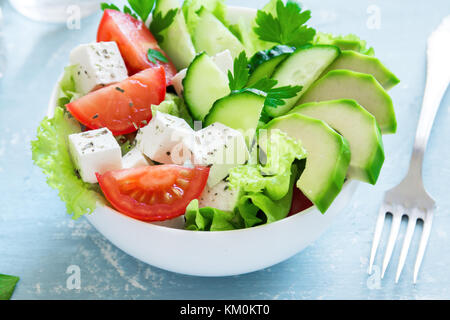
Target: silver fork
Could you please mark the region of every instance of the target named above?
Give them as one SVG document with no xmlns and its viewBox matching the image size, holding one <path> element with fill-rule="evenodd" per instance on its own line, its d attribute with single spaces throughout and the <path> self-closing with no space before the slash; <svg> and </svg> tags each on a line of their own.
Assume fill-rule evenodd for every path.
<svg viewBox="0 0 450 320">
<path fill-rule="evenodd" d="M 383 278 L 391 258 L 403 216 L 408 216 L 408 221 L 398 264 L 395 281 L 397 283 L 401 274 L 409 248 L 416 224 L 419 219 L 423 221 L 423 227 L 421 237 L 414 267 L 413 282 L 416 283 L 418 273 L 424 254 L 430 234 L 435 206 L 435 202 L 425 190 L 422 179 L 422 167 L 425 150 L 435 117 L 443 96 L 450 81 L 450 16 L 448 16 L 428 38 L 427 53 L 427 79 L 421 112 L 408 173 L 400 184 L 386 192 L 377 219 L 371 252 L 368 273 L 371 274 L 374 260 L 380 240 L 385 218 L 388 212 L 392 215 L 391 227 L 385 254 L 382 265 L 381 278 Z"/>
</svg>

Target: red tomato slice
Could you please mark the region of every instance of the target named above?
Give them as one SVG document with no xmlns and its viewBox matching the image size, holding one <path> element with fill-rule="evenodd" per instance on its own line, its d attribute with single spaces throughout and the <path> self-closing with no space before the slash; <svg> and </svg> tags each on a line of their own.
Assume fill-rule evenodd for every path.
<svg viewBox="0 0 450 320">
<path fill-rule="evenodd" d="M 165 53 L 160 48 L 156 40 L 149 30 L 142 21 L 138 20 L 127 14 L 115 10 L 105 9 L 97 34 L 97 42 L 108 41 L 115 41 L 127 66 L 130 76 L 145 69 L 157 66 L 163 66 L 166 72 L 166 79 L 167 85 L 170 85 L 172 78 L 177 72 L 176 68 Z M 149 49 L 157 50 L 164 54 L 169 59 L 169 63 L 164 63 L 158 60 L 156 64 L 149 61 L 147 54 Z"/>
<path fill-rule="evenodd" d="M 313 203 L 303 194 L 301 190 L 294 186 L 292 202 L 290 211 L 288 215 L 289 216 L 290 216 L 303 211 L 307 209 L 312 206 L 313 206 Z"/>
<path fill-rule="evenodd" d="M 96 129 L 106 127 L 115 135 L 127 134 L 135 131 L 140 127 L 144 127 L 152 118 L 151 105 L 158 104 L 164 100 L 166 89 L 164 67 L 146 69 L 121 82 L 114 84 L 108 86 L 92 92 L 66 105 L 67 110 L 81 123 L 91 129 Z"/>
<path fill-rule="evenodd" d="M 108 172 L 102 175 L 97 173 L 97 179 L 104 194 L 113 207 L 122 213 L 133 218 L 144 221 L 161 221 L 174 218 L 184 214 L 187 207 L 191 200 L 198 198 L 201 194 L 206 184 L 209 173 L 209 167 L 202 167 L 188 168 L 176 165 L 158 165 Z"/>
</svg>

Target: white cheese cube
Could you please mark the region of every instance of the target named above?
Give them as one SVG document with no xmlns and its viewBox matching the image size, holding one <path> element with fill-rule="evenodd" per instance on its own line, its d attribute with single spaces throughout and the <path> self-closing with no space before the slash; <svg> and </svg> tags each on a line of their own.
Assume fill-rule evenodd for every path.
<svg viewBox="0 0 450 320">
<path fill-rule="evenodd" d="M 212 57 L 213 61 L 224 74 L 227 75 L 229 70 L 233 73 L 233 66 L 234 62 L 231 54 L 228 49 L 219 53 Z M 183 69 L 177 73 L 172 79 L 172 84 L 178 96 L 182 97 L 183 93 L 183 86 L 182 82 L 186 75 L 188 69 Z"/>
<path fill-rule="evenodd" d="M 227 181 L 221 181 L 213 187 L 207 185 L 201 195 L 199 199 L 199 207 L 210 207 L 225 211 L 233 211 L 236 206 L 239 199 L 242 194 L 239 190 L 232 190 L 229 186 Z"/>
<path fill-rule="evenodd" d="M 127 68 L 118 48 L 116 42 L 100 42 L 96 43 L 84 44 L 77 47 L 70 53 L 70 64 L 78 66 L 74 75 L 74 79 L 76 84 L 76 90 L 82 94 L 86 94 L 95 89 L 107 85 L 124 80 L 128 77 Z"/>
<path fill-rule="evenodd" d="M 230 70 L 233 74 L 233 69 L 234 61 L 230 51 L 228 49 L 224 51 L 219 53 L 218 53 L 212 57 L 213 62 L 219 67 L 219 69 L 227 75 Z"/>
<path fill-rule="evenodd" d="M 154 161 L 165 164 L 177 164 L 182 165 L 186 160 L 191 158 L 190 152 L 183 142 L 186 137 L 193 136 L 195 132 L 194 131 L 185 120 L 174 116 L 157 111 L 153 116 L 148 125 L 140 129 L 136 137 L 138 149 L 145 155 Z"/>
<path fill-rule="evenodd" d="M 122 158 L 122 167 L 125 169 L 142 167 L 152 165 L 154 165 L 150 162 L 149 162 L 137 147 L 134 147 L 134 148 L 127 152 Z"/>
<path fill-rule="evenodd" d="M 174 88 L 178 96 L 182 97 L 183 95 L 183 85 L 182 83 L 184 78 L 185 78 L 187 71 L 187 69 L 183 69 L 175 75 L 172 79 L 172 85 Z"/>
<path fill-rule="evenodd" d="M 96 173 L 102 174 L 108 171 L 122 169 L 122 163 L 121 148 L 111 132 L 106 128 L 94 130 L 74 134 L 68 136 L 70 152 L 74 163 L 83 181 L 90 183 L 97 183 Z"/>
<path fill-rule="evenodd" d="M 228 127 L 220 123 L 214 123 L 209 126 L 196 132 L 194 136 L 186 139 L 185 143 L 192 152 L 192 163 L 195 165 L 203 165 L 210 166 L 210 172 L 208 180 L 208 184 L 211 188 L 228 176 L 229 170 L 237 166 L 245 163 L 249 159 L 249 154 L 244 137 L 241 132 Z"/>
</svg>

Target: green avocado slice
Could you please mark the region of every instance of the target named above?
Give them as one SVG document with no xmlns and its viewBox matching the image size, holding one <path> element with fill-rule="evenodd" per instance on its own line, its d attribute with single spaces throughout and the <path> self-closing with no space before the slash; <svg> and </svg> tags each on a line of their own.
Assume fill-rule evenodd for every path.
<svg viewBox="0 0 450 320">
<path fill-rule="evenodd" d="M 392 100 L 384 89 L 372 75 L 346 70 L 332 70 L 313 84 L 306 93 L 302 96 L 297 105 L 300 105 L 309 102 L 316 102 L 341 99 L 351 99 L 355 100 L 375 117 L 383 134 L 390 134 L 396 132 L 397 124 L 394 110 Z"/>
<path fill-rule="evenodd" d="M 301 140 L 302 143 L 307 152 L 307 156 L 305 168 L 297 182 L 297 186 L 303 193 L 323 213 L 325 213 L 342 188 L 346 176 L 350 161 L 351 156 L 349 144 L 345 138 L 340 135 L 324 122 L 320 120 L 299 114 L 290 114 L 273 119 L 264 127 L 270 135 L 270 130 L 274 129 L 278 129 L 285 132 L 292 138 Z M 265 144 L 260 142 L 260 146 Z"/>
<path fill-rule="evenodd" d="M 347 51 L 342 51 L 341 55 L 328 67 L 324 73 L 324 75 L 330 71 L 340 69 L 344 69 L 373 75 L 378 82 L 383 86 L 385 90 L 389 90 L 401 81 L 388 69 L 383 65 L 379 59 L 359 53 L 354 51 L 346 50 Z"/>
<path fill-rule="evenodd" d="M 316 103 L 307 103 L 296 107 L 289 112 L 301 114 L 324 121 L 348 140 L 351 152 L 351 158 L 347 178 L 360 180 L 371 184 L 375 184 L 377 180 L 385 158 L 381 132 L 374 117 L 354 100 L 343 99 Z"/>
</svg>

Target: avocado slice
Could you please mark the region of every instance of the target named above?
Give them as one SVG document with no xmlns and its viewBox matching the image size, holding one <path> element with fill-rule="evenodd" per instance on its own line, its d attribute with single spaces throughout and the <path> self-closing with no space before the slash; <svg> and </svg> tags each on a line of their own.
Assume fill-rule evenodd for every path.
<svg viewBox="0 0 450 320">
<path fill-rule="evenodd" d="M 351 152 L 351 157 L 349 169 L 347 173 L 347 178 L 360 180 L 372 184 L 376 183 L 384 161 L 384 151 L 381 133 L 377 123 L 374 117 L 354 100 L 343 99 L 316 103 L 307 103 L 296 107 L 289 112 L 301 114 L 324 121 L 348 140 Z"/>
<path fill-rule="evenodd" d="M 285 132 L 292 138 L 301 140 L 302 143 L 307 152 L 307 156 L 305 168 L 297 182 L 297 186 L 323 214 L 327 210 L 342 188 L 349 165 L 351 156 L 349 144 L 345 138 L 340 135 L 324 122 L 301 114 L 294 113 L 276 118 L 269 122 L 264 128 L 268 130 L 277 129 Z"/>
<path fill-rule="evenodd" d="M 228 49 L 234 58 L 238 56 L 245 49 L 243 45 L 235 35 L 218 19 L 203 6 L 197 13 L 199 17 L 199 19 L 196 25 L 194 33 L 192 36 L 193 42 L 197 52 L 206 52 L 210 57 Z"/>
<path fill-rule="evenodd" d="M 165 16 L 168 11 L 174 9 L 179 9 L 172 23 L 164 30 L 161 33 L 163 41 L 159 42 L 160 47 L 169 55 L 177 70 L 187 68 L 195 57 L 196 53 L 191 37 L 188 31 L 184 16 L 178 0 L 157 0 L 156 3 L 153 15 L 160 13 Z"/>
<path fill-rule="evenodd" d="M 374 115 L 383 134 L 395 133 L 397 125 L 392 100 L 384 89 L 372 75 L 346 70 L 334 70 L 329 72 L 324 76 L 313 84 L 306 93 L 302 96 L 297 105 L 303 104 L 309 102 L 316 102 L 341 99 L 351 99 L 355 100 L 363 107 L 373 115 Z"/>
<path fill-rule="evenodd" d="M 383 86 L 385 90 L 389 90 L 401 81 L 388 69 L 383 65 L 379 59 L 359 53 L 354 51 L 346 50 L 347 51 L 342 51 L 341 55 L 328 67 L 324 73 L 324 75 L 330 71 L 340 69 L 344 69 L 373 75 L 378 82 Z"/>
</svg>

